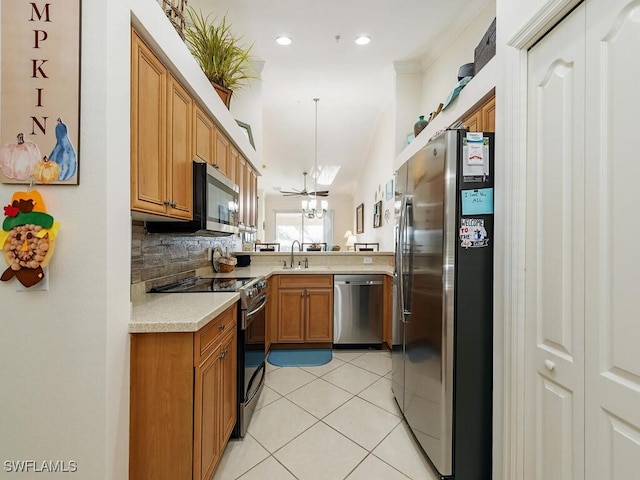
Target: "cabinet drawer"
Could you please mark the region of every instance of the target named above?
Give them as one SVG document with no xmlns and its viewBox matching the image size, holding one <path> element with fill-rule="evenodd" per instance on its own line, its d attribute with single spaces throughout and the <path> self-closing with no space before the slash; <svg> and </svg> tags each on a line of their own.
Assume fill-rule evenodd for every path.
<svg viewBox="0 0 640 480">
<path fill-rule="evenodd" d="M 278 286 L 281 288 L 301 288 L 324 287 L 333 287 L 333 275 L 316 275 L 296 274 L 294 275 L 278 275 Z"/>
<path fill-rule="evenodd" d="M 234 304 L 213 320 L 207 325 L 195 334 L 194 357 L 194 364 L 198 366 L 216 346 L 216 343 L 222 338 L 224 334 L 230 331 L 235 331 L 237 323 L 237 305 Z"/>
</svg>

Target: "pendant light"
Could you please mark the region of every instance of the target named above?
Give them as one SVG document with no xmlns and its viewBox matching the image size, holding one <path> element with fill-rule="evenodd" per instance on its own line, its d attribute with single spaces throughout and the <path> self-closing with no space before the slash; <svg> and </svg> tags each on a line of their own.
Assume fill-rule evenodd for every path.
<svg viewBox="0 0 640 480">
<path fill-rule="evenodd" d="M 302 200 L 302 212 L 305 217 L 311 219 L 315 218 L 322 219 L 328 208 L 328 203 L 326 200 L 322 200 L 320 207 L 318 209 L 317 194 L 317 176 L 316 176 L 314 193 L 312 198 L 310 201 Z M 315 106 L 315 142 L 314 165 L 315 170 L 317 171 L 317 162 L 318 140 L 317 132 L 318 130 L 318 104 L 319 98 L 314 98 Z"/>
</svg>

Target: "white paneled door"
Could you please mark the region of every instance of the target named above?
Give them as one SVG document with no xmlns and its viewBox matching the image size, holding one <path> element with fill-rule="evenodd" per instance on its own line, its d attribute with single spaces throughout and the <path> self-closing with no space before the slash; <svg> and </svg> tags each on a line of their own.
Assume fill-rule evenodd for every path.
<svg viewBox="0 0 640 480">
<path fill-rule="evenodd" d="M 640 252 L 637 239 L 640 239 L 640 222 L 636 220 L 639 205 L 636 201 L 640 183 L 640 124 L 638 120 L 640 109 L 640 2 L 624 0 L 599 0 L 587 3 L 586 18 L 587 69 L 586 108 L 586 217 L 585 221 L 586 349 L 586 470 L 588 479 L 599 480 L 640 479 L 640 308 Z"/>
<path fill-rule="evenodd" d="M 526 346 L 525 359 L 528 375 L 525 389 L 526 429 L 525 478 L 540 480 L 576 480 L 584 478 L 584 364 L 584 183 L 585 43 L 576 39 L 584 36 L 585 9 L 582 5 L 566 19 L 561 28 L 554 29 L 529 51 L 528 108 L 527 216 L 526 232 Z"/>
<path fill-rule="evenodd" d="M 528 69 L 528 119 L 527 166 L 525 384 L 525 478 L 608 480 L 640 478 L 640 316 L 636 302 L 640 296 L 640 222 L 635 220 L 640 172 L 640 136 L 637 117 L 640 110 L 640 0 L 587 0 L 530 50 Z"/>
</svg>

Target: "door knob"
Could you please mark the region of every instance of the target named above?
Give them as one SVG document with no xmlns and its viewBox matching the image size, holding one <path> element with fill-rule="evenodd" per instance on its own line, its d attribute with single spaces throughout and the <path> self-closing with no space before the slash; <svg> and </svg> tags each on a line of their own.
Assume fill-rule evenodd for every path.
<svg viewBox="0 0 640 480">
<path fill-rule="evenodd" d="M 546 367 L 549 371 L 553 371 L 555 368 L 555 363 L 548 359 L 544 361 L 545 368 Z"/>
</svg>

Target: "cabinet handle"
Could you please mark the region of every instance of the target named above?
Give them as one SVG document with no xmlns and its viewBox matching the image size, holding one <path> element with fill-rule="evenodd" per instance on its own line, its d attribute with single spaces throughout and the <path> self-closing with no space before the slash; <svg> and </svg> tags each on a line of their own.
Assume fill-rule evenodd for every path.
<svg viewBox="0 0 640 480">
<path fill-rule="evenodd" d="M 169 206 L 171 203 L 169 199 L 165 199 L 164 203 L 163 201 L 164 205 Z"/>
<path fill-rule="evenodd" d="M 225 329 L 225 325 L 224 323 L 219 325 L 219 330 L 221 330 L 221 331 Z"/>
<path fill-rule="evenodd" d="M 226 357 L 227 353 L 227 349 L 223 350 L 225 351 L 222 351 L 219 358 L 222 359 L 224 359 Z"/>
<path fill-rule="evenodd" d="M 546 367 L 549 371 L 553 371 L 555 368 L 555 363 L 548 359 L 544 361 L 545 368 Z"/>
<path fill-rule="evenodd" d="M 171 202 L 171 206 L 172 208 L 176 208 L 177 204 L 177 202 L 173 201 L 175 202 Z"/>
<path fill-rule="evenodd" d="M 305 296 L 304 291 L 302 294 L 301 292 L 301 297 L 304 297 Z"/>
<path fill-rule="evenodd" d="M 306 296 L 309 297 L 310 295 L 309 291 L 308 293 L 307 291 Z"/>
</svg>

